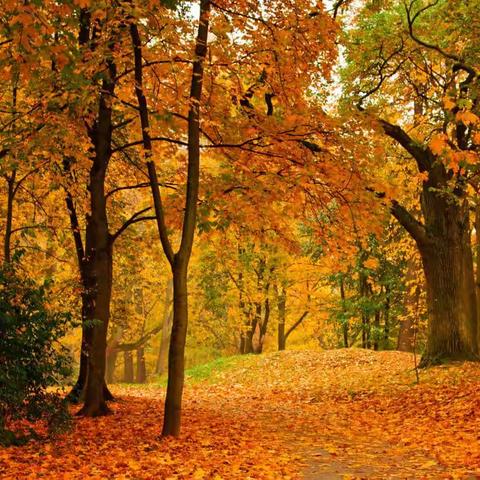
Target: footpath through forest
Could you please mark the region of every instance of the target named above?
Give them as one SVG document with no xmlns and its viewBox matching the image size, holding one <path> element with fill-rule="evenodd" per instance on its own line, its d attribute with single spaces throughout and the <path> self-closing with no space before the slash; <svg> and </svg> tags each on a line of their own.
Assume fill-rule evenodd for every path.
<svg viewBox="0 0 480 480">
<path fill-rule="evenodd" d="M 164 389 L 154 385 L 113 388 L 119 399 L 114 405 L 115 415 L 97 419 L 85 418 L 75 419 L 73 430 L 53 440 L 33 442 L 25 446 L 0 450 L 0 478 L 5 480 L 42 479 L 119 479 L 264 480 L 393 479 L 480 479 L 480 365 L 471 363 L 437 367 L 420 372 L 420 384 L 416 384 L 413 357 L 407 353 L 354 350 L 338 350 L 321 352 L 284 352 L 256 356 L 234 357 L 194 370 L 187 384 L 182 438 L 160 440 Z"/>
</svg>

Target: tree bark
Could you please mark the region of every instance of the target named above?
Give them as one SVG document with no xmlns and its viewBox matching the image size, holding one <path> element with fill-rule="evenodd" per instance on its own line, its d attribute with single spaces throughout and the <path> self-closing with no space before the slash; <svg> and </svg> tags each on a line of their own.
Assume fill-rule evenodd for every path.
<svg viewBox="0 0 480 480">
<path fill-rule="evenodd" d="M 164 309 L 163 314 L 163 319 L 161 336 L 159 350 L 156 364 L 155 373 L 159 375 L 163 374 L 167 370 L 168 356 L 168 347 L 170 339 L 170 335 L 173 316 L 172 306 L 173 284 L 170 279 L 167 284 Z"/>
<path fill-rule="evenodd" d="M 143 345 L 142 347 L 138 348 L 136 352 L 136 361 L 137 359 L 136 368 L 136 383 L 142 384 L 146 382 L 146 365 L 144 353 L 145 353 Z"/>
<path fill-rule="evenodd" d="M 125 351 L 123 357 L 124 355 L 124 367 L 123 382 L 126 383 L 134 383 L 134 369 L 133 356 L 131 351 Z"/>
<path fill-rule="evenodd" d="M 115 66 L 109 61 L 109 71 L 110 77 L 104 78 L 102 93 L 100 94 L 98 116 L 89 132 L 95 151 L 90 172 L 89 186 L 90 198 L 90 213 L 87 217 L 85 260 L 85 279 L 87 294 L 92 300 L 92 308 L 88 308 L 86 321 L 92 330 L 92 335 L 90 349 L 88 357 L 88 372 L 85 390 L 85 402 L 83 407 L 77 414 L 94 417 L 109 414 L 109 409 L 106 403 L 104 384 L 106 368 L 106 358 L 107 336 L 110 313 L 110 304 L 112 288 L 113 252 L 113 240 L 109 232 L 105 192 L 105 177 L 111 154 L 112 120 L 111 96 L 114 91 Z"/>
<path fill-rule="evenodd" d="M 13 214 L 13 205 L 15 194 L 15 188 L 16 170 L 14 169 L 11 174 L 12 175 L 6 177 L 7 183 L 7 203 L 6 222 L 4 242 L 4 263 L 10 263 L 11 259 L 11 238 L 12 234 Z"/>
<path fill-rule="evenodd" d="M 381 120 L 381 124 L 385 133 L 397 142 L 415 159 L 419 171 L 427 173 L 429 178 L 423 183 L 421 195 L 421 206 L 424 224 L 415 219 L 408 211 L 396 202 L 392 203 L 391 212 L 415 240 L 421 255 L 426 282 L 428 322 L 427 346 L 420 365 L 424 366 L 454 359 L 478 359 L 477 316 L 477 305 L 471 244 L 468 202 L 466 198 L 465 179 L 454 177 L 453 171 L 446 169 L 441 159 L 437 158 L 429 148 L 414 141 L 402 128 Z"/>
<path fill-rule="evenodd" d="M 349 346 L 349 324 L 348 320 L 345 316 L 344 321 L 342 327 L 343 340 L 343 344 L 344 348 L 348 348 Z M 345 300 L 346 302 L 345 289 L 344 280 L 342 276 L 340 279 L 340 293 L 341 297 L 342 311 L 345 315 L 346 313 L 346 307 Z"/>
<path fill-rule="evenodd" d="M 278 323 L 277 339 L 278 343 L 278 350 L 280 351 L 285 350 L 286 346 L 285 330 L 286 318 L 286 289 L 282 287 L 281 292 L 277 296 Z"/>
</svg>

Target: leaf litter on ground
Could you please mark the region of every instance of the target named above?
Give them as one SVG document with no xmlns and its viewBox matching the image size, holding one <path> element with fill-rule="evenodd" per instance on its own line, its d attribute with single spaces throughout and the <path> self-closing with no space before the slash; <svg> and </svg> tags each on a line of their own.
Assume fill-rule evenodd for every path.
<svg viewBox="0 0 480 480">
<path fill-rule="evenodd" d="M 469 479 L 480 478 L 480 364 L 465 362 L 420 371 L 420 384 L 416 384 L 412 354 L 397 352 L 377 352 L 353 349 L 322 351 L 291 351 L 233 358 L 219 369 L 207 369 L 200 375 L 187 375 L 184 405 L 182 435 L 179 439 L 160 439 L 164 392 L 164 388 L 157 385 L 133 386 L 114 386 L 113 391 L 120 401 L 113 403 L 114 415 L 96 419 L 76 418 L 73 431 L 54 439 L 31 442 L 25 446 L 0 449 L 0 478 L 7 480 L 40 479 L 139 479 L 285 480 L 304 479 Z"/>
</svg>

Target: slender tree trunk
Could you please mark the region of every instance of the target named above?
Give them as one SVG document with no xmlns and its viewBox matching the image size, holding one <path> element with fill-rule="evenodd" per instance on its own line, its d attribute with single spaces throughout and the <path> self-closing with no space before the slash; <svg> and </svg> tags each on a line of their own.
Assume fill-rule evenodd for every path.
<svg viewBox="0 0 480 480">
<path fill-rule="evenodd" d="M 172 305 L 173 285 L 172 281 L 170 279 L 167 285 L 165 299 L 162 328 L 159 351 L 156 364 L 155 373 L 161 375 L 166 371 L 168 358 L 168 349 L 170 338 L 170 334 L 173 317 Z"/>
<path fill-rule="evenodd" d="M 258 345 L 256 351 L 257 354 L 261 354 L 263 351 L 264 343 L 268 327 L 269 320 L 270 316 L 270 299 L 267 297 L 264 302 L 263 315 L 263 319 L 259 326 L 259 334 Z M 268 288 L 267 290 L 267 294 L 268 296 Z"/>
<path fill-rule="evenodd" d="M 182 399 L 184 380 L 184 357 L 188 318 L 188 304 L 187 281 L 188 266 L 191 254 L 196 226 L 200 173 L 200 106 L 202 94 L 204 63 L 206 57 L 209 26 L 210 0 L 201 0 L 199 20 L 192 70 L 188 119 L 188 159 L 185 210 L 180 245 L 177 253 L 174 252 L 169 238 L 155 166 L 151 158 L 152 153 L 147 102 L 143 92 L 141 39 L 136 24 L 132 22 L 130 30 L 134 50 L 135 72 L 135 91 L 139 108 L 145 157 L 148 170 L 160 240 L 165 254 L 171 266 L 173 281 L 173 320 L 169 353 L 168 379 L 162 436 L 178 436 L 180 432 Z"/>
<path fill-rule="evenodd" d="M 480 349 L 480 198 L 477 197 L 476 201 L 475 212 L 475 220 L 476 242 L 475 246 L 476 268 L 476 290 L 477 312 L 477 340 L 479 351 Z"/>
<path fill-rule="evenodd" d="M 188 302 L 187 279 L 187 266 L 185 262 L 175 262 L 173 268 L 174 299 L 173 320 L 169 352 L 168 381 L 165 406 L 164 423 L 162 433 L 163 436 L 171 435 L 178 436 L 180 431 L 182 399 L 184 380 L 184 354 L 188 321 Z"/>
<path fill-rule="evenodd" d="M 142 384 L 146 382 L 146 367 L 144 347 L 143 346 L 139 348 L 138 348 L 136 352 L 136 361 L 137 359 L 136 368 L 136 383 Z"/>
<path fill-rule="evenodd" d="M 112 351 L 107 354 L 106 375 L 106 382 L 109 383 L 113 383 L 115 377 L 114 377 L 116 365 L 118 357 L 118 351 L 114 349 L 112 349 Z"/>
<path fill-rule="evenodd" d="M 134 367 L 133 356 L 131 351 L 124 351 L 124 367 L 123 382 L 126 383 L 133 383 L 134 381 Z"/>
<path fill-rule="evenodd" d="M 7 203 L 6 222 L 4 242 L 4 263 L 10 263 L 11 259 L 11 238 L 12 234 L 13 214 L 13 205 L 15 193 L 15 188 L 16 170 L 13 170 L 10 176 L 6 176 L 8 190 L 7 193 Z"/>
<path fill-rule="evenodd" d="M 343 338 L 343 342 L 344 348 L 348 348 L 349 346 L 349 322 L 347 317 L 346 319 L 346 306 L 345 301 L 346 301 L 344 281 L 343 276 L 340 280 L 340 293 L 341 297 L 342 311 L 344 314 L 344 321 L 342 327 Z"/>
<path fill-rule="evenodd" d="M 375 329 L 373 341 L 373 349 L 376 351 L 380 350 L 379 349 L 379 344 L 380 324 L 380 311 L 376 311 L 375 313 L 374 320 L 374 325 Z"/>
<path fill-rule="evenodd" d="M 286 292 L 285 288 L 282 288 L 281 293 L 277 295 L 278 322 L 278 330 L 277 334 L 278 348 L 279 351 L 285 350 L 286 346 L 285 330 L 286 318 Z"/>
</svg>

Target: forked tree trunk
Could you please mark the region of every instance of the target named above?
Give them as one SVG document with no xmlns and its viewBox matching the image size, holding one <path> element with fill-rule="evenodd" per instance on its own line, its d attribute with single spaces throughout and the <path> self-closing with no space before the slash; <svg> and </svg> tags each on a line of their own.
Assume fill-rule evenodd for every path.
<svg viewBox="0 0 480 480">
<path fill-rule="evenodd" d="M 155 165 L 152 159 L 152 144 L 149 131 L 149 116 L 146 98 L 143 91 L 142 66 L 142 45 L 137 26 L 133 21 L 129 27 L 134 51 L 135 73 L 135 92 L 138 100 L 144 150 L 154 204 L 158 230 L 162 247 L 171 267 L 173 280 L 173 320 L 169 352 L 168 379 L 162 436 L 178 436 L 180 432 L 182 399 L 184 380 L 184 357 L 188 318 L 187 274 L 196 226 L 197 209 L 200 169 L 200 105 L 202 94 L 204 63 L 206 57 L 209 26 L 210 0 L 201 0 L 199 21 L 191 76 L 190 101 L 188 116 L 188 156 L 185 209 L 179 250 L 175 254 L 169 238 Z"/>
</svg>

